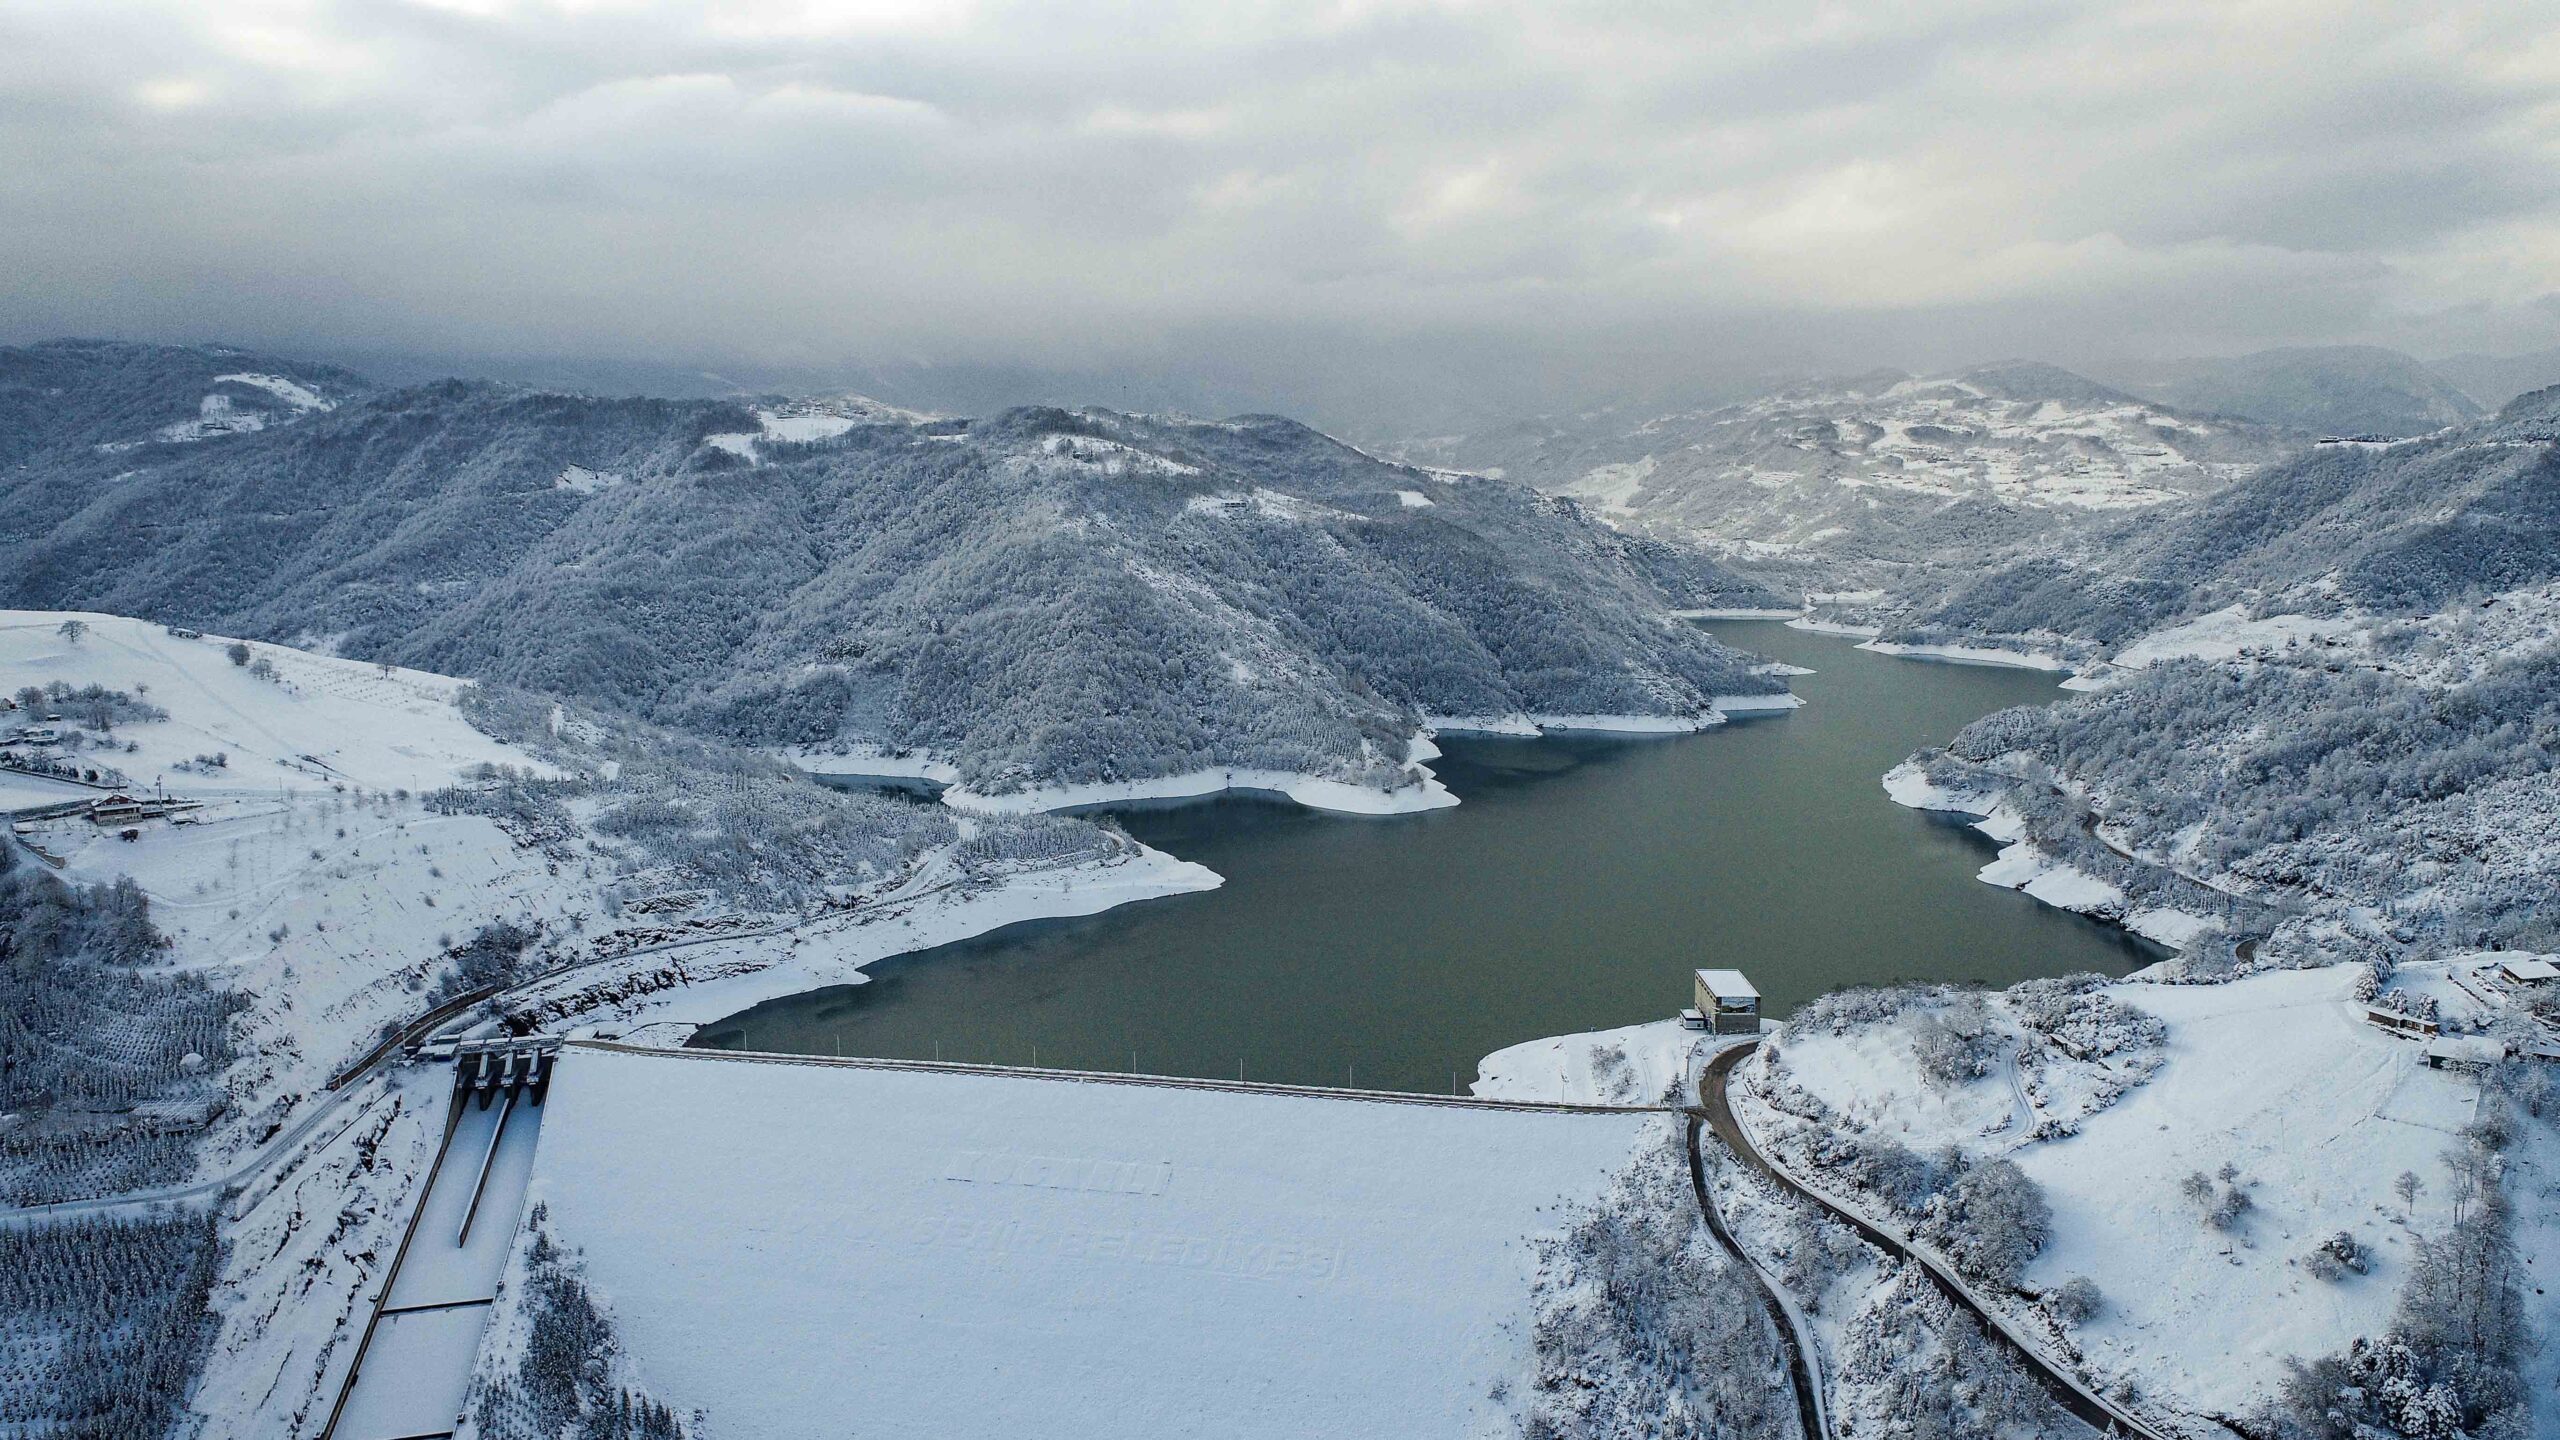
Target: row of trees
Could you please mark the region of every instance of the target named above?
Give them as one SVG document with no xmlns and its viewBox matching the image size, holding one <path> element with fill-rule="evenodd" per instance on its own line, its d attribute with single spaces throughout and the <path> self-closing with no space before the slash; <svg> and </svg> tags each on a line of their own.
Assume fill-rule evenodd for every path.
<svg viewBox="0 0 2560 1440">
<path fill-rule="evenodd" d="M 22 686 L 14 696 L 24 719 L 47 713 L 60 713 L 66 720 L 104 733 L 119 724 L 147 723 L 167 720 L 168 712 L 132 694 L 93 683 L 79 686 L 57 680 L 42 686 Z"/>
</svg>

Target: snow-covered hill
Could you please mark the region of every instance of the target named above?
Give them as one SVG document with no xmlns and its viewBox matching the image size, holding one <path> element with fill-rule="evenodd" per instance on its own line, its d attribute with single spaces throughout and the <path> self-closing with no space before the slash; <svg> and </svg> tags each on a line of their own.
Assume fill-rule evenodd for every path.
<svg viewBox="0 0 2560 1440">
<path fill-rule="evenodd" d="M 0 773 L 0 898 L 8 910 L 0 994 L 9 1062 L 0 1078 L 0 1208 L 129 1196 L 214 1206 L 203 1243 L 227 1246 L 206 1275 L 154 1275 L 183 1313 L 210 1287 L 214 1336 L 199 1387 L 204 1434 L 315 1434 L 350 1356 L 341 1327 L 361 1319 L 437 1134 L 447 1082 L 430 1072 L 327 1089 L 332 1077 L 447 999 L 513 986 L 452 1023 L 498 1024 L 493 1005 L 547 1024 L 676 1003 L 702 986 L 712 1013 L 785 991 L 854 982 L 873 960 L 998 927 L 1217 885 L 1218 876 L 1074 819 L 955 815 L 941 807 L 824 790 L 778 760 L 660 730 L 627 716 L 415 671 L 184 632 L 110 614 L 0 613 L 0 694 L 21 707 L 0 716 L 10 770 Z M 153 1382 L 183 1393 L 198 1334 L 191 1322 Z M 62 1238 L 90 1266 L 116 1231 Z"/>
<path fill-rule="evenodd" d="M 2265 1417 L 2285 1404 L 2290 1362 L 2346 1353 L 2356 1342 L 2423 1335 L 2448 1251 L 2480 1218 L 2479 1174 L 2507 1172 L 2513 1245 L 2500 1272 L 2494 1246 L 2472 1285 L 2527 1283 L 2560 1249 L 2560 1224 L 2530 1200 L 2560 1161 L 2560 1134 L 2475 1074 L 2430 1066 L 2426 1044 L 2367 1024 L 2352 965 L 2193 984 L 2034 982 L 1997 996 L 1886 991 L 1811 1009 L 1736 1075 L 1735 1103 L 1750 1130 L 1861 1211 L 1929 1229 L 1888 1193 L 1897 1156 L 1943 1177 L 1948 1166 L 2014 1162 L 2033 1194 L 2030 1255 L 2013 1294 L 1985 1288 L 2090 1378 L 2194 1435 L 2214 1433 L 2206 1417 Z M 2552 1397 L 2497 1396 L 2489 1376 L 2454 1381 L 2474 1406 L 2521 1400 L 2547 1418 Z M 2077 1315 L 2052 1302 L 2076 1278 L 2094 1285 Z M 1827 1278 L 1804 1299 L 1827 1312 L 1840 1298 Z M 2482 1348 L 2509 1365 L 2528 1360 L 2492 1340 Z M 2468 983 L 2495 988 L 2485 955 Z"/>
<path fill-rule="evenodd" d="M 1041 816 L 957 819 L 936 807 L 820 789 L 786 765 L 529 696 L 483 696 L 450 677 L 196 635 L 107 614 L 0 612 L 0 694 L 19 707 L 0 717 L 0 797 L 12 811 L 12 865 L 80 885 L 130 884 L 164 943 L 142 970 L 182 991 L 135 990 L 134 1006 L 181 1002 L 198 988 L 231 999 L 227 1035 L 199 1059 L 219 1098 L 190 1112 L 212 1139 L 191 1164 L 215 1174 L 301 1112 L 323 1079 L 446 994 L 563 965 L 842 912 L 908 888 L 1041 880 L 1043 871 L 1116 866 L 1144 852 L 1081 822 Z M 63 1132 L 113 1136 L 132 1128 L 109 1111 L 82 1120 L 62 1110 Z M 20 1194 L 49 1184 L 0 1165 Z M 3 1151 L 44 1127 L 6 1130 Z M 1048 907 L 1079 908 L 1064 886 Z M 1173 888 L 1215 882 L 1201 871 Z"/>
<path fill-rule="evenodd" d="M 1784 688 L 1675 614 L 1775 600 L 1696 553 L 1618 533 L 1518 483 L 1438 475 L 1384 462 L 1275 416 L 1216 421 L 1042 408 L 975 421 L 936 420 L 868 403 L 604 400 L 453 382 L 357 398 L 256 433 L 102 454 L 82 436 L 0 476 L 0 554 L 18 603 L 105 609 L 582 697 L 745 743 L 928 752 L 980 794 L 1141 782 L 1214 770 L 1277 772 L 1383 791 L 1414 786 L 1406 748 L 1425 717 L 1614 716 L 1711 725 L 1717 697 L 1778 695 Z"/>
<path fill-rule="evenodd" d="M 1797 385 L 1732 405 L 1654 416 L 1605 412 L 1525 424 L 1513 431 L 1409 447 L 1413 458 L 1485 468 L 1587 501 L 1619 524 L 1701 539 L 1754 575 L 1813 591 L 1926 590 L 1930 575 L 1977 566 L 1991 557 L 2044 551 L 2098 517 L 2164 505 L 2220 487 L 2284 453 L 2292 437 L 2257 423 L 2190 414 L 2102 386 L 2054 366 L 2018 362 L 1923 379 L 1892 373 Z"/>
<path fill-rule="evenodd" d="M 1917 769 L 1942 791 L 2005 797 L 2038 857 L 2140 883 L 2139 867 L 2300 913 L 2275 932 L 2276 953 L 2317 955 L 2331 925 L 2391 954 L 2451 945 L 2560 945 L 2548 896 L 2560 847 L 2560 783 L 2548 741 L 2560 712 L 2560 390 L 2521 397 L 2495 418 L 2396 445 L 2327 445 L 2173 515 L 2107 532 L 2068 560 L 2047 560 L 1983 576 L 1923 622 L 1887 637 L 1913 643 L 1983 640 L 2066 652 L 2083 661 L 2076 703 L 1985 717 Z"/>
<path fill-rule="evenodd" d="M 70 765 L 117 771 L 132 787 L 169 786 L 197 796 L 277 796 L 283 792 L 425 790 L 454 783 L 485 763 L 549 768 L 472 728 L 452 703 L 466 682 L 422 671 L 336 659 L 277 645 L 244 642 L 98 613 L 0 610 L 0 681 L 12 697 L 23 688 L 112 689 L 169 712 L 168 720 L 97 731 L 82 724 L 83 706 L 76 698 L 51 699 L 7 715 L 8 729 L 32 724 L 60 732 L 66 743 L 39 747 Z M 63 787 L 31 776 L 0 777 L 0 794 L 70 794 Z"/>
<path fill-rule="evenodd" d="M 223 347 L 158 347 L 116 342 L 65 340 L 21 348 L 0 348 L 0 464 L 11 464 L 51 452 L 84 450 L 107 459 L 128 457 L 100 473 L 112 480 L 132 468 L 134 452 L 252 433 L 320 414 L 373 391 L 371 381 L 337 368 Z"/>
<path fill-rule="evenodd" d="M 2255 613 L 2355 611 L 2378 616 L 2411 616 L 2560 577 L 2560 388 L 2520 396 L 2496 416 L 2409 441 L 2320 444 L 2176 512 L 2140 517 L 2097 532 L 2071 550 L 1989 569 L 1918 619 L 1917 630 L 1977 636 L 2047 632 L 2114 645 L 2239 602 Z"/>
</svg>

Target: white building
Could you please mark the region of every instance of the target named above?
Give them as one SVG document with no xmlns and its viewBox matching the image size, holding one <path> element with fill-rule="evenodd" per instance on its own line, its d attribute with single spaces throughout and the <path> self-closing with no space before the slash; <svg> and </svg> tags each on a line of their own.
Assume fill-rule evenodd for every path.
<svg viewBox="0 0 2560 1440">
<path fill-rule="evenodd" d="M 2541 985 L 2560 979 L 2560 965 L 2555 965 L 2552 960 L 2537 956 L 2513 956 L 2502 960 L 2498 968 L 2500 976 L 2510 983 L 2525 985 Z"/>
<path fill-rule="evenodd" d="M 1700 969 L 1695 971 L 1695 1000 L 1697 1012 L 1705 1019 L 1705 1027 L 1719 1034 L 1759 1034 L 1759 994 L 1741 971 L 1733 969 Z"/>
</svg>

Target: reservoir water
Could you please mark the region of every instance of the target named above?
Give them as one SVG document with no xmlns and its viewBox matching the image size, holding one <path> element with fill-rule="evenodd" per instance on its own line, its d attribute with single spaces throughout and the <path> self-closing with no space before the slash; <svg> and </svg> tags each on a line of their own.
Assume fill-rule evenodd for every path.
<svg viewBox="0 0 2560 1440">
<path fill-rule="evenodd" d="M 1818 672 L 1791 681 L 1803 709 L 1674 739 L 1445 739 L 1437 773 L 1464 801 L 1456 809 L 1393 819 L 1347 819 L 1242 797 L 1113 812 L 1137 839 L 1220 872 L 1221 890 L 1139 903 L 1084 919 L 1036 922 L 873 965 L 868 982 L 781 998 L 703 1028 L 694 1044 L 765 1051 L 945 1059 L 1438 1091 L 1464 1085 L 1485 1053 L 1526 1039 L 1664 1018 L 1689 1002 L 1689 970 L 1704 965 L 1745 969 L 1773 1016 L 1838 986 L 1917 978 L 1994 984 L 2088 970 L 2121 973 L 2157 955 L 2126 935 L 1973 878 L 1995 847 L 1962 824 L 1895 806 L 1879 777 L 1907 754 L 2000 707 L 2058 699 L 2050 674 L 1889 658 L 1772 622 L 1720 622 L 1709 627 L 1732 644 Z"/>
</svg>

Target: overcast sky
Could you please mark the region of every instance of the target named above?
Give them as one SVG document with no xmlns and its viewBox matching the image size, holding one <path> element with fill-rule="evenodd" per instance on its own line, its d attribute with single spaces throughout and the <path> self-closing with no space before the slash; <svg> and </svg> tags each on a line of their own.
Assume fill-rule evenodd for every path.
<svg viewBox="0 0 2560 1440">
<path fill-rule="evenodd" d="M 886 0 L 0 0 L 0 339 L 78 333 L 320 346 L 813 362 L 849 357 L 1089 364 L 1230 348 L 1295 358 L 1467 350 L 1573 367 L 1602 354 L 1714 367 L 2228 352 L 2293 341 L 2372 340 L 2429 354 L 2560 345 L 2560 4 L 2536 3 L 1920 3 L 1711 0 L 1617 5 Z"/>
</svg>

